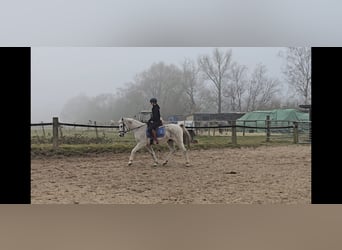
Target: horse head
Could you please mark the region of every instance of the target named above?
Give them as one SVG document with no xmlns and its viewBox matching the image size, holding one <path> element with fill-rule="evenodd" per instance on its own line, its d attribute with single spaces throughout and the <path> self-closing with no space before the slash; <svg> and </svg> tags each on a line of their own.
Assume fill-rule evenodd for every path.
<svg viewBox="0 0 342 250">
<path fill-rule="evenodd" d="M 126 134 L 124 133 L 127 133 L 128 129 L 127 124 L 126 126 L 125 120 L 122 116 L 118 122 L 119 126 L 118 124 L 119 132 L 119 136 L 122 137 Z"/>
</svg>

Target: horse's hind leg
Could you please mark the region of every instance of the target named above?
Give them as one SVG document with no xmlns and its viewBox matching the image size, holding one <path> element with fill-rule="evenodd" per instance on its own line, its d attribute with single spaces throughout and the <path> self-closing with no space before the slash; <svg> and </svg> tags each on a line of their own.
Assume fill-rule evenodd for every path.
<svg viewBox="0 0 342 250">
<path fill-rule="evenodd" d="M 147 145 L 146 147 L 149 152 L 152 156 L 154 160 L 154 162 L 153 166 L 157 166 L 158 163 L 157 158 L 153 149 L 150 145 Z"/>
<path fill-rule="evenodd" d="M 190 165 L 189 161 L 188 154 L 187 150 L 184 145 L 183 142 L 179 142 L 177 143 L 179 147 L 182 151 L 186 161 L 186 166 L 189 167 Z"/>
<path fill-rule="evenodd" d="M 144 146 L 144 143 L 138 143 L 132 150 L 130 155 L 128 164 L 129 166 L 132 165 L 133 160 L 136 152 Z"/>
<path fill-rule="evenodd" d="M 174 146 L 174 142 L 172 140 L 168 140 L 167 143 L 168 146 L 170 151 L 165 160 L 163 163 L 163 165 L 166 165 L 168 162 L 172 154 L 174 154 L 175 150 Z"/>
</svg>

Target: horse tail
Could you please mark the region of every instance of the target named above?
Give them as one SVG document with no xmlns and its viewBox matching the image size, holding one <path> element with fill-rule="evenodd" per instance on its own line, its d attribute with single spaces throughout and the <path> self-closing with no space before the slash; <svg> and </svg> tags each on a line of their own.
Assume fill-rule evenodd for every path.
<svg viewBox="0 0 342 250">
<path fill-rule="evenodd" d="M 181 129 L 182 127 L 183 133 L 183 141 L 186 141 L 186 145 L 187 145 L 189 149 L 190 147 L 191 136 L 190 134 L 186 128 L 185 128 L 184 124 L 180 124 Z"/>
</svg>

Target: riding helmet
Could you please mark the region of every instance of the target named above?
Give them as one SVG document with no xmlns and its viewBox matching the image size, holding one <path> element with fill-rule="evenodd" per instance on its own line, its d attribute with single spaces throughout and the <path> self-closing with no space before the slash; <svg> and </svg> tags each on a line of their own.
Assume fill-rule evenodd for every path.
<svg viewBox="0 0 342 250">
<path fill-rule="evenodd" d="M 155 98 L 151 98 L 150 101 L 150 103 L 157 103 L 157 99 Z"/>
</svg>

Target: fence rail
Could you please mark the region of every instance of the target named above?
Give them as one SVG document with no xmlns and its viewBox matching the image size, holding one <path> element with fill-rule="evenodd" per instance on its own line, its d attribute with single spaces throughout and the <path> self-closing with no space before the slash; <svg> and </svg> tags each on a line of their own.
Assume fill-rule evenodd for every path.
<svg viewBox="0 0 342 250">
<path fill-rule="evenodd" d="M 49 126 L 53 124 L 51 123 L 34 123 L 30 125 L 32 126 L 30 127 L 35 126 Z"/>
<path fill-rule="evenodd" d="M 238 144 L 237 137 L 238 133 L 242 133 L 244 137 L 247 129 L 251 133 L 261 131 L 266 134 L 266 142 L 273 141 L 280 140 L 293 141 L 293 143 L 311 143 L 311 122 L 283 121 L 272 121 L 268 118 L 263 121 L 238 121 L 239 123 L 243 123 L 244 125 L 238 125 L 236 121 L 228 121 L 229 125 L 201 126 L 185 126 L 189 130 L 202 131 L 207 131 L 209 136 L 211 135 L 211 130 L 215 136 L 215 130 L 218 129 L 220 134 L 225 130 L 227 135 L 229 131 L 231 135 L 231 141 L 234 145 Z M 48 135 L 51 136 L 50 132 L 52 132 L 52 136 L 49 140 L 43 140 L 36 131 L 36 137 L 39 142 L 44 141 L 48 143 L 52 143 L 54 148 L 57 148 L 62 143 L 66 141 L 61 140 L 66 137 L 62 129 L 64 127 L 72 127 L 76 130 L 76 127 L 85 128 L 93 128 L 96 130 L 90 130 L 95 134 L 97 141 L 101 138 L 105 138 L 105 132 L 102 130 L 102 136 L 98 129 L 103 129 L 108 129 L 107 134 L 109 130 L 118 129 L 118 125 L 97 125 L 95 121 L 94 124 L 83 124 L 59 122 L 58 117 L 54 117 L 52 123 L 32 123 L 30 127 L 42 127 L 43 137 L 44 139 L 47 137 L 45 127 L 53 127 L 49 130 Z M 74 138 L 71 142 L 82 136 L 82 133 L 74 133 Z M 249 126 L 244 124 L 250 122 L 255 122 L 256 126 Z M 257 122 L 263 122 L 265 126 L 257 126 Z M 84 140 L 84 143 L 89 143 L 95 140 Z M 284 124 L 285 122 L 289 126 L 279 126 L 278 124 Z M 107 138 L 106 142 L 111 142 L 113 141 Z M 276 122 L 276 127 L 271 125 Z"/>
<path fill-rule="evenodd" d="M 118 126 L 116 125 L 96 125 L 80 124 L 64 123 L 59 123 L 59 125 L 67 126 L 78 127 L 82 127 L 97 128 L 118 128 Z"/>
</svg>

